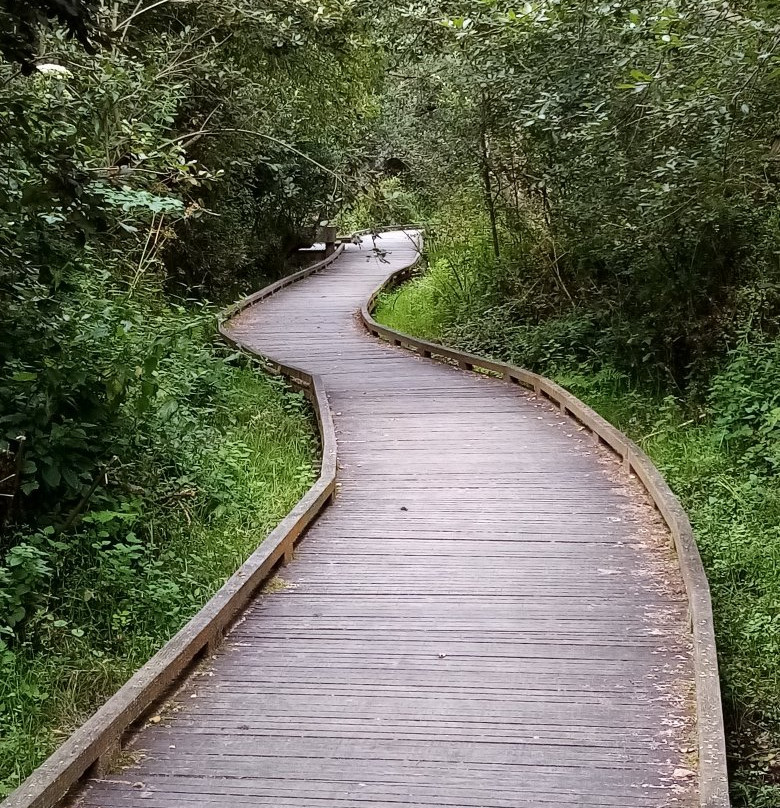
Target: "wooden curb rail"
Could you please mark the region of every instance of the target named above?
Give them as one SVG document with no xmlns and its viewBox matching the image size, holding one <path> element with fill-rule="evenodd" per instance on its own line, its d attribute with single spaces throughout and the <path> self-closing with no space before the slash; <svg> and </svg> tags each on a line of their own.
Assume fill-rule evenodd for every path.
<svg viewBox="0 0 780 808">
<path fill-rule="evenodd" d="M 209 602 L 2 804 L 2 808 L 52 808 L 86 777 L 108 769 L 123 741 L 158 701 L 166 695 L 200 659 L 209 654 L 276 565 L 290 559 L 295 542 L 335 492 L 336 466 L 336 439 L 330 410 L 320 377 L 249 351 L 269 372 L 284 375 L 312 401 L 318 420 L 322 443 L 322 465 L 319 480 Z M 462 369 L 483 371 L 530 389 L 552 402 L 621 458 L 625 468 L 640 480 L 671 530 L 688 597 L 694 645 L 699 763 L 699 808 L 729 808 L 724 732 L 709 588 L 687 515 L 652 462 L 640 448 L 590 408 L 551 380 L 509 364 L 493 361 L 414 338 L 378 324 L 371 315 L 377 296 L 417 273 L 414 266 L 395 273 L 378 287 L 361 310 L 362 320 L 369 333 L 426 357 L 457 363 Z M 268 286 L 222 312 L 218 329 L 227 342 L 242 350 L 247 349 L 228 335 L 223 323 L 242 310 L 332 263 L 343 252 L 343 245 L 330 257 Z M 408 226 L 385 228 L 381 231 L 415 229 Z"/>
<path fill-rule="evenodd" d="M 562 414 L 573 418 L 599 442 L 609 448 L 620 458 L 627 473 L 634 474 L 640 481 L 671 532 L 688 599 L 693 642 L 696 691 L 699 791 L 699 808 L 730 808 L 724 726 L 711 600 L 708 582 L 688 516 L 662 475 L 641 448 L 591 408 L 556 383 L 540 375 L 506 363 L 494 361 L 419 339 L 379 324 L 372 315 L 378 297 L 419 273 L 419 257 L 416 263 L 392 274 L 375 290 L 361 310 L 361 319 L 366 329 L 374 336 L 424 357 L 456 363 L 461 369 L 484 372 L 528 389 L 557 406 Z M 398 230 L 412 231 L 408 226 Z"/>
<path fill-rule="evenodd" d="M 317 481 L 262 543 L 192 619 L 147 662 L 4 801 L 0 808 L 53 808 L 86 778 L 109 771 L 124 740 L 158 702 L 176 686 L 195 664 L 214 651 L 233 622 L 277 565 L 291 560 L 295 543 L 334 494 L 336 481 L 336 438 L 331 412 L 321 378 L 297 367 L 281 363 L 248 350 L 227 334 L 224 323 L 240 311 L 330 264 L 338 258 L 344 248 L 342 244 L 332 255 L 268 286 L 222 312 L 217 326 L 226 342 L 255 357 L 268 372 L 284 376 L 310 399 L 316 414 L 321 438 L 322 459 L 320 475 Z"/>
</svg>

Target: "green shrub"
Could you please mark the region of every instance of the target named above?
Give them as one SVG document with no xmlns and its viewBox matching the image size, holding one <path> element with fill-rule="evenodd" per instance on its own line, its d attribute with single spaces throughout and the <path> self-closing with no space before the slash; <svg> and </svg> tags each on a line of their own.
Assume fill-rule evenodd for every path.
<svg viewBox="0 0 780 808">
<path fill-rule="evenodd" d="M 715 421 L 720 439 L 739 456 L 741 465 L 759 472 L 777 472 L 780 468 L 780 341 L 770 342 L 746 339 L 730 353 L 724 366 L 711 382 L 710 403 L 716 416 Z"/>
<path fill-rule="evenodd" d="M 23 481 L 23 508 L 0 539 L 0 790 L 9 790 L 108 695 L 182 625 L 264 538 L 315 479 L 317 446 L 314 425 L 304 400 L 277 380 L 262 376 L 248 359 L 230 351 L 215 338 L 215 311 L 208 307 L 164 303 L 152 277 L 130 289 L 107 274 L 75 272 L 63 276 L 57 346 L 37 356 L 30 352 L 0 384 L 5 436 L 27 435 L 28 454 Z"/>
</svg>

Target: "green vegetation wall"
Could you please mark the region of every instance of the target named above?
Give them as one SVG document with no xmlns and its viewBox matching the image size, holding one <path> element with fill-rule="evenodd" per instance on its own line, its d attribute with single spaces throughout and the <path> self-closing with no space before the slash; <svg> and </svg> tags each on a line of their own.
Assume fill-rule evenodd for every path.
<svg viewBox="0 0 780 808">
<path fill-rule="evenodd" d="M 65 4 L 58 26 L 27 4 L 6 4 L 2 50 L 9 61 L 0 62 L 0 303 L 0 404 L 4 439 L 14 450 L 19 436 L 27 437 L 20 519 L 65 513 L 82 495 L 101 463 L 108 461 L 131 410 L 137 419 L 161 391 L 156 371 L 177 335 L 162 334 L 145 344 L 134 337 L 144 319 L 160 314 L 170 300 L 232 295 L 282 271 L 287 254 L 312 239 L 316 225 L 334 214 L 342 198 L 347 154 L 371 116 L 370 91 L 377 72 L 362 22 L 346 4 L 295 6 L 250 1 L 148 4 L 122 2 Z"/>
<path fill-rule="evenodd" d="M 708 0 L 633 3 L 548 0 L 510 5 L 464 2 L 429 3 L 391 12 L 387 48 L 391 56 L 384 113 L 377 130 L 377 149 L 400 167 L 403 183 L 439 221 L 441 233 L 479 229 L 486 234 L 495 269 L 488 274 L 497 297 L 516 301 L 515 316 L 531 323 L 559 308 L 587 308 L 602 349 L 619 358 L 623 371 L 681 388 L 702 377 L 737 339 L 745 322 L 775 335 L 780 294 L 779 226 L 777 214 L 780 78 L 776 5 L 762 2 L 719 3 Z M 528 278 L 533 278 L 534 295 L 526 295 Z"/>
</svg>

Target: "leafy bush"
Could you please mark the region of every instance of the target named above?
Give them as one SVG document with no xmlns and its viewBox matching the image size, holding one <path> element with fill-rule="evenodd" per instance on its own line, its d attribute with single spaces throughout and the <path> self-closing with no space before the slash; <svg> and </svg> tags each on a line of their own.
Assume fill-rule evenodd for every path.
<svg viewBox="0 0 780 808">
<path fill-rule="evenodd" d="M 607 339 L 621 369 L 660 388 L 704 385 L 745 320 L 741 300 L 746 289 L 778 288 L 777 125 L 780 55 L 775 47 L 777 4 L 749 1 L 717 7 L 707 0 L 673 4 L 663 1 L 586 5 L 570 0 L 505 9 L 478 3 L 428 3 L 389 10 L 391 37 L 409 45 L 392 50 L 400 62 L 386 88 L 377 148 L 405 166 L 403 184 L 427 200 L 434 219 L 444 210 L 452 219 L 449 229 L 471 234 L 489 232 L 493 257 L 489 288 L 501 290 L 499 303 L 519 301 L 516 322 L 536 322 L 531 308 L 582 311 Z M 762 324 L 771 339 L 780 329 L 776 293 Z M 476 205 L 452 205 L 466 188 Z"/>
<path fill-rule="evenodd" d="M 316 478 L 316 440 L 313 422 L 301 394 L 288 391 L 280 381 L 261 376 L 251 363 L 214 342 L 214 310 L 163 305 L 151 289 L 137 287 L 134 296 L 104 297 L 110 289 L 92 280 L 88 286 L 94 297 L 82 296 L 80 321 L 86 329 L 82 351 L 71 358 L 95 393 L 111 403 L 113 418 L 103 421 L 100 430 L 59 439 L 71 430 L 69 422 L 46 421 L 34 395 L 32 413 L 44 439 L 33 433 L 31 461 L 24 479 L 42 496 L 34 512 L 27 499 L 28 530 L 20 525 L 3 535 L 0 574 L 0 790 L 8 791 L 55 747 L 62 732 L 77 725 L 191 615 L 260 542 Z M 115 458 L 97 478 L 76 472 L 70 463 L 96 462 L 107 448 Z M 106 389 L 101 372 L 120 361 L 130 368 L 121 390 Z M 90 494 L 88 511 L 76 510 L 85 495 Z M 22 382 L 34 390 L 36 380 Z"/>
<path fill-rule="evenodd" d="M 756 472 L 777 472 L 780 468 L 780 341 L 770 342 L 746 339 L 730 353 L 723 368 L 713 379 L 711 384 L 710 403 L 716 415 L 715 423 L 720 439 L 739 456 L 741 465 Z"/>
<path fill-rule="evenodd" d="M 592 367 L 600 364 L 599 355 L 593 345 L 597 342 L 598 332 L 595 322 L 585 313 L 573 312 L 557 318 L 552 318 L 537 325 L 519 323 L 510 303 L 509 304 L 488 309 L 475 316 L 469 316 L 449 326 L 444 332 L 444 338 L 452 344 L 456 344 L 471 352 L 500 357 L 505 360 L 530 369 L 550 372 L 567 370 L 587 364 Z"/>
</svg>

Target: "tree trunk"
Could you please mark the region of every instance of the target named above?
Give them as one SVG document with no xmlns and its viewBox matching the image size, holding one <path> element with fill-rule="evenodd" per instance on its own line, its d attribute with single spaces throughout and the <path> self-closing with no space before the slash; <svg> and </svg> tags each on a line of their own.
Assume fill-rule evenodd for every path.
<svg viewBox="0 0 780 808">
<path fill-rule="evenodd" d="M 497 223 L 494 197 L 492 187 L 486 137 L 484 127 L 480 131 L 482 159 L 482 174 L 486 208 L 489 215 L 494 254 L 496 258 L 500 258 L 500 248 L 497 229 Z"/>
</svg>

